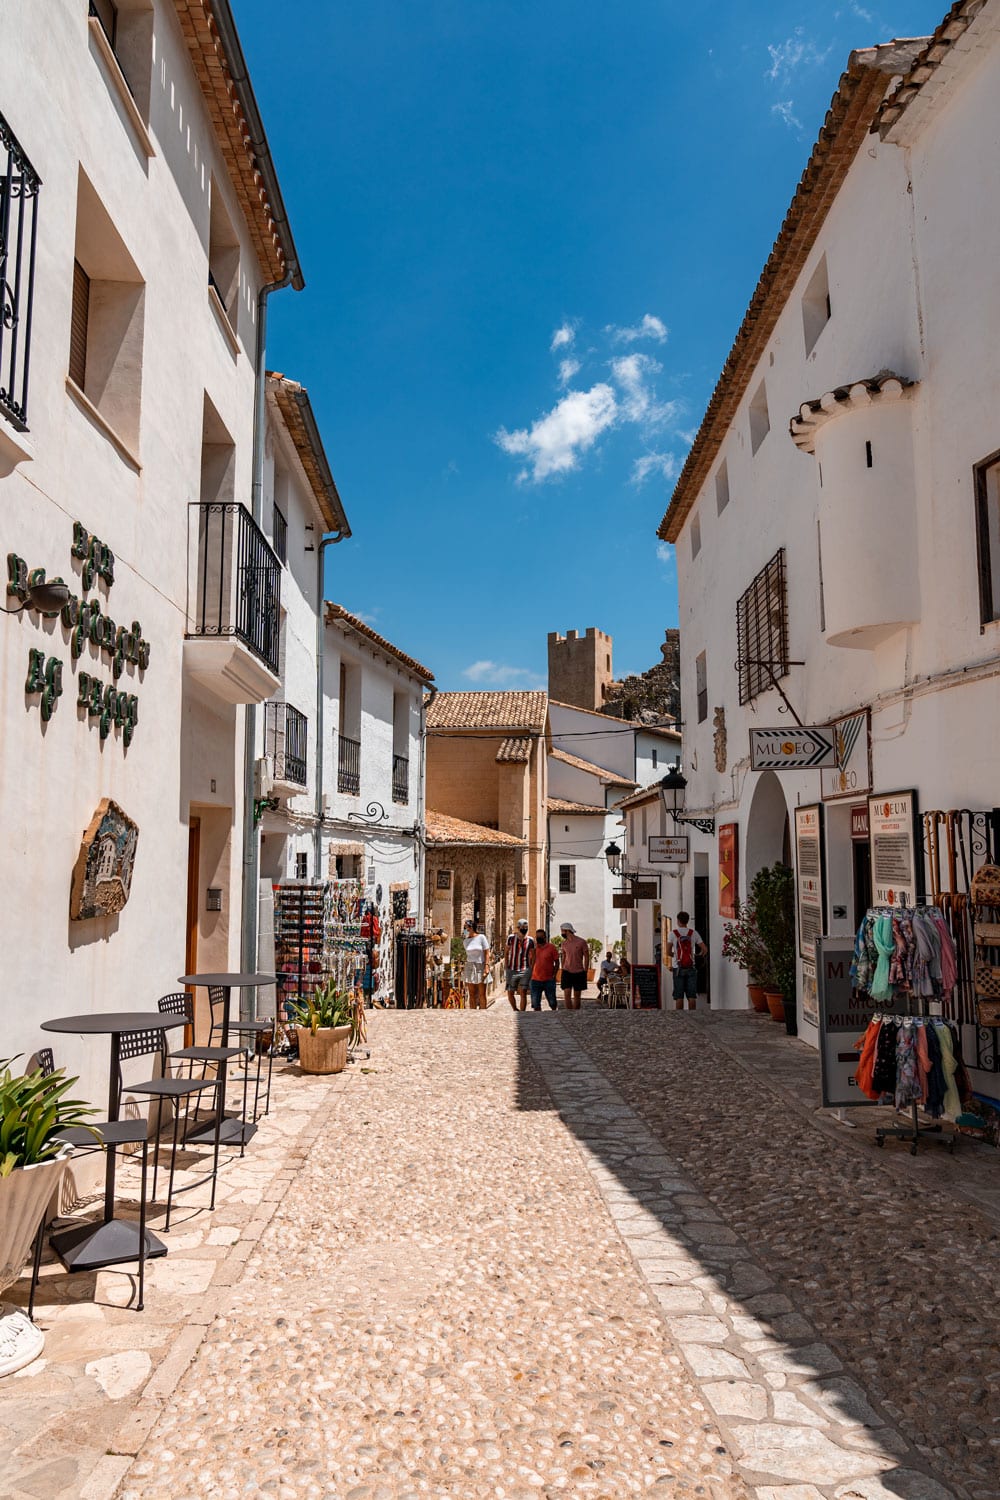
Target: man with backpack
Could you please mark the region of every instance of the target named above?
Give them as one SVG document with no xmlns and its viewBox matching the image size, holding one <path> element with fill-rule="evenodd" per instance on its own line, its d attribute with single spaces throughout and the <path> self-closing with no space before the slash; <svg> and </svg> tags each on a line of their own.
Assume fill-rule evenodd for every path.
<svg viewBox="0 0 1000 1500">
<path fill-rule="evenodd" d="M 707 948 L 699 933 L 689 925 L 690 919 L 688 912 L 682 911 L 677 913 L 677 925 L 672 929 L 669 945 L 673 966 L 673 995 L 676 1009 L 682 1010 L 686 998 L 690 1009 L 696 1009 L 698 989 L 696 958 L 707 954 Z"/>
</svg>

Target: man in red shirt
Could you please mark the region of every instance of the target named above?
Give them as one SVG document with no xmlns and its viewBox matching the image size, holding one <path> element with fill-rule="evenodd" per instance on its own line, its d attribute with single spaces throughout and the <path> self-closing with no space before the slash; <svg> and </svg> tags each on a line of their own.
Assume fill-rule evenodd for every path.
<svg viewBox="0 0 1000 1500">
<path fill-rule="evenodd" d="M 537 1012 L 541 1010 L 541 1002 L 543 993 L 552 1011 L 557 1009 L 555 974 L 559 966 L 559 952 L 555 945 L 549 942 L 547 934 L 543 929 L 537 929 L 535 936 L 535 954 L 530 983 L 532 1009 Z"/>
</svg>

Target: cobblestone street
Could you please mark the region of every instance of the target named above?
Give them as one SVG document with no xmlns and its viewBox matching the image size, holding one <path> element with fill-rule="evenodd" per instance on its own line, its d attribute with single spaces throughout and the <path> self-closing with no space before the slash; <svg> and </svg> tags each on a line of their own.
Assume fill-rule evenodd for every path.
<svg viewBox="0 0 1000 1500">
<path fill-rule="evenodd" d="M 1000 1435 L 995 1214 L 943 1185 L 954 1162 L 956 1185 L 996 1166 L 988 1147 L 945 1153 L 874 1152 L 870 1130 L 844 1131 L 796 1096 L 790 1068 L 806 1079 L 813 1055 L 751 1017 L 605 1012 L 513 1015 L 502 1002 L 489 1011 L 374 1014 L 371 1059 L 336 1079 L 305 1080 L 283 1069 L 273 1121 L 298 1105 L 283 1167 L 281 1137 L 269 1122 L 231 1178 L 219 1223 L 250 1216 L 252 1239 L 210 1270 L 208 1246 L 174 1255 L 204 1216 L 190 1220 L 153 1278 L 146 1313 L 135 1318 L 96 1288 L 127 1364 L 128 1329 L 175 1323 L 139 1408 L 113 1430 L 123 1388 L 90 1394 L 89 1423 L 107 1434 L 97 1467 L 61 1487 L 26 1472 L 3 1496 L 86 1496 L 86 1500 L 274 1496 L 290 1500 L 399 1500 L 408 1496 L 475 1497 L 682 1495 L 769 1500 L 993 1500 Z M 86 1382 L 55 1382 L 51 1367 L 27 1383 L 42 1430 L 56 1440 Z M 183 1297 L 157 1291 L 179 1264 L 203 1270 L 185 1317 Z M 249 1174 L 255 1146 L 268 1153 L 268 1186 L 255 1188 Z M 84 1319 L 92 1360 L 103 1350 L 101 1327 Z M 775 1082 L 761 1078 L 760 1060 L 770 1054 Z M 17 1380 L 2 1395 L 29 1398 Z"/>
</svg>

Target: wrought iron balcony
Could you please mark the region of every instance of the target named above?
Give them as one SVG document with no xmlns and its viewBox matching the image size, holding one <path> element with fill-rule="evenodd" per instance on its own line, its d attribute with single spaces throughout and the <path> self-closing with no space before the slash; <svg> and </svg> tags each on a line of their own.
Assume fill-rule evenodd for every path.
<svg viewBox="0 0 1000 1500">
<path fill-rule="evenodd" d="M 341 734 L 338 738 L 338 791 L 356 796 L 360 791 L 360 742 Z"/>
<path fill-rule="evenodd" d="M 274 782 L 303 787 L 307 785 L 307 759 L 308 719 L 290 704 L 279 701 L 270 701 L 265 704 L 265 749 Z"/>
<path fill-rule="evenodd" d="M 394 802 L 405 804 L 409 801 L 409 757 L 394 755 L 392 770 L 392 798 Z"/>
<path fill-rule="evenodd" d="M 2 115 L 0 115 L 0 411 L 19 432 L 27 431 L 27 406 L 38 199 L 40 180 Z"/>
<path fill-rule="evenodd" d="M 236 502 L 193 502 L 189 507 L 188 645 L 198 644 L 197 651 L 191 653 L 191 670 L 219 695 L 231 702 L 259 702 L 271 697 L 278 686 L 281 564 L 248 510 Z"/>
</svg>

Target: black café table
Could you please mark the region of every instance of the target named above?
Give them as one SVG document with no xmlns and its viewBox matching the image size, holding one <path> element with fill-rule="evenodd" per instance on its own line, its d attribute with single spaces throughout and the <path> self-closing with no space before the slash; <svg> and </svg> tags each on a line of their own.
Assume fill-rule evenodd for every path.
<svg viewBox="0 0 1000 1500">
<path fill-rule="evenodd" d="M 137 1259 L 139 1254 L 139 1227 L 135 1221 L 114 1218 L 116 1147 L 110 1145 L 106 1150 L 104 1220 L 97 1224 L 87 1223 L 51 1235 L 51 1244 L 69 1271 L 91 1271 L 107 1266 Z M 120 1095 L 119 1083 L 120 1037 L 124 1034 L 155 1029 L 165 1030 L 185 1024 L 184 1018 L 145 1011 L 79 1015 L 53 1019 L 39 1024 L 42 1031 L 82 1035 L 109 1035 L 111 1039 L 110 1075 L 107 1120 L 113 1122 L 119 1119 Z M 146 1234 L 147 1258 L 167 1254 L 167 1246 L 147 1229 Z"/>
<path fill-rule="evenodd" d="M 180 976 L 178 982 L 186 986 L 217 987 L 224 991 L 223 1018 L 221 1044 L 224 1048 L 229 1045 L 231 993 L 233 988 L 262 988 L 276 983 L 277 975 L 252 972 L 207 972 Z M 226 1076 L 227 1064 L 222 1062 L 221 1110 L 223 1115 L 219 1136 L 220 1144 L 245 1145 L 257 1131 L 257 1125 L 241 1117 L 225 1117 Z M 215 1120 L 214 1115 L 206 1125 L 199 1126 L 187 1139 L 191 1144 L 215 1142 Z"/>
</svg>

